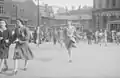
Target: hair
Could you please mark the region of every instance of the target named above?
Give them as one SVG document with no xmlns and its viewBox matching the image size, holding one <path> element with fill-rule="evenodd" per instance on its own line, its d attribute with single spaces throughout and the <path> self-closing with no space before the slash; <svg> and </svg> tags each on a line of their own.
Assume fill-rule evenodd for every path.
<svg viewBox="0 0 120 78">
<path fill-rule="evenodd" d="M 6 28 L 8 28 L 8 25 L 7 20 L 3 19 L 0 19 L 0 21 L 4 21 L 6 24 Z"/>
<path fill-rule="evenodd" d="M 22 25 L 25 25 L 25 22 L 21 19 L 16 19 L 20 21 Z"/>
</svg>

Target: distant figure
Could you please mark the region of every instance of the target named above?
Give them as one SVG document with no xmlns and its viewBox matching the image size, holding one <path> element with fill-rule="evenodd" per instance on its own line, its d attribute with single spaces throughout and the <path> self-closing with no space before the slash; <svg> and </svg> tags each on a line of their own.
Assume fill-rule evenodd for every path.
<svg viewBox="0 0 120 78">
<path fill-rule="evenodd" d="M 37 37 L 37 28 L 35 28 L 33 36 L 34 43 L 36 44 L 37 42 L 36 43 Z"/>
<path fill-rule="evenodd" d="M 88 44 L 92 44 L 92 36 L 93 34 L 91 30 L 90 29 L 87 33 Z"/>
<path fill-rule="evenodd" d="M 53 42 L 55 46 L 57 42 L 57 38 L 58 34 L 56 28 L 53 28 Z"/>
<path fill-rule="evenodd" d="M 107 46 L 107 42 L 109 41 L 107 41 L 108 35 L 108 31 L 106 29 L 104 32 L 104 40 L 105 46 Z"/>
<path fill-rule="evenodd" d="M 58 31 L 58 41 L 60 44 L 62 48 L 63 45 L 63 31 L 61 26 L 60 29 Z"/>
<path fill-rule="evenodd" d="M 98 29 L 95 33 L 95 43 L 98 44 L 99 40 L 99 33 Z"/>
<path fill-rule="evenodd" d="M 112 41 L 115 42 L 117 41 L 115 41 L 116 39 L 116 31 L 114 30 L 110 31 L 112 32 Z"/>
<path fill-rule="evenodd" d="M 102 42 L 103 44 L 104 37 L 104 33 L 102 29 L 101 29 L 99 33 L 99 44 L 101 47 Z"/>
</svg>

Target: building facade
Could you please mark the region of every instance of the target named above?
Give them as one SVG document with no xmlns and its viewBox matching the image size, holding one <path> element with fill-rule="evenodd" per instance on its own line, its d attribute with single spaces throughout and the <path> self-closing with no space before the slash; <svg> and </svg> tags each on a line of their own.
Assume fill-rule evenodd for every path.
<svg viewBox="0 0 120 78">
<path fill-rule="evenodd" d="M 16 17 L 19 18 L 23 19 L 24 21 L 25 19 L 26 24 L 32 25 L 33 26 L 37 26 L 38 18 L 38 12 L 38 8 L 33 1 L 34 0 L 27 0 L 20 2 L 22 1 L 12 0 L 0 0 L 0 17 L 4 17 L 2 16 L 7 17 L 9 17 L 9 23 L 12 24 L 16 24 Z M 41 23 L 39 24 L 42 24 L 46 22 L 48 23 L 49 18 L 48 20 L 47 16 L 48 18 L 47 14 L 47 12 L 48 14 L 51 9 L 51 6 L 46 5 L 44 6 L 40 6 L 40 12 L 39 12 L 40 14 L 39 15 L 42 17 L 39 17 L 40 18 L 39 22 Z M 45 9 L 48 8 L 47 10 Z"/>
<path fill-rule="evenodd" d="M 6 2 L 9 2 L 11 0 L 0 0 L 0 19 L 4 19 L 8 20 L 9 23 L 9 18 L 10 18 L 9 14 L 6 12 L 5 8 Z"/>
<path fill-rule="evenodd" d="M 58 20 L 61 19 L 65 19 L 73 20 L 73 23 L 78 23 L 82 26 L 83 26 L 84 31 L 85 30 L 87 30 L 91 29 L 92 30 L 93 29 L 92 20 L 92 8 L 89 9 L 85 8 L 87 9 L 81 8 L 83 9 L 73 10 L 66 12 L 62 13 L 58 13 L 58 17 L 56 17 L 57 19 L 57 23 L 60 23 L 65 24 L 66 22 L 66 20 L 64 21 Z"/>
<path fill-rule="evenodd" d="M 94 0 L 93 3 L 94 4 L 93 7 L 94 7 L 93 14 L 93 22 L 94 28 L 99 29 L 104 29 L 108 28 L 108 23 L 111 21 L 119 20 L 120 18 L 120 7 L 119 3 L 120 5 L 120 0 Z"/>
</svg>

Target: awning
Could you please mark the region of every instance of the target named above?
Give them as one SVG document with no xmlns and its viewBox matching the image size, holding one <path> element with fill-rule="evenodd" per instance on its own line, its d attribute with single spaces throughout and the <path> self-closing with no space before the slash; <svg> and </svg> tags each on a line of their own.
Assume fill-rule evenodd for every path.
<svg viewBox="0 0 120 78">
<path fill-rule="evenodd" d="M 82 19 L 80 20 L 88 20 L 92 19 L 92 16 L 90 15 L 85 14 L 83 15 L 78 16 Z"/>
<path fill-rule="evenodd" d="M 20 18 L 21 20 L 23 20 L 23 21 L 28 21 L 29 19 L 26 19 L 26 18 Z M 16 20 L 16 17 L 12 17 L 11 19 L 13 20 Z M 19 17 L 18 18 L 19 18 Z"/>
<path fill-rule="evenodd" d="M 97 16 L 120 16 L 120 11 L 108 11 L 104 12 L 98 12 L 94 14 Z"/>
<path fill-rule="evenodd" d="M 120 20 L 115 20 L 113 21 L 109 21 L 108 24 L 120 24 Z"/>
<path fill-rule="evenodd" d="M 80 20 L 80 17 L 73 15 L 68 16 L 70 15 L 55 15 L 54 19 L 61 20 Z"/>
<path fill-rule="evenodd" d="M 0 14 L 0 18 L 5 18 L 6 19 L 10 18 L 10 16 L 5 14 Z"/>
</svg>

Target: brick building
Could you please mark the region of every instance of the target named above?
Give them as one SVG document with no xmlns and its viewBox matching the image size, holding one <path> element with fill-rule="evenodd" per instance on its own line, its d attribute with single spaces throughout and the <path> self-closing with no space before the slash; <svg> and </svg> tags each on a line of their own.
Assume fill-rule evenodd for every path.
<svg viewBox="0 0 120 78">
<path fill-rule="evenodd" d="M 9 16 L 6 18 L 10 20 L 7 20 L 10 22 L 8 23 L 15 24 L 16 16 L 16 9 L 15 5 L 17 5 L 17 17 L 25 20 L 27 24 L 34 26 L 37 26 L 37 21 L 38 23 L 37 18 L 38 20 L 37 14 L 38 16 L 38 12 L 37 9 L 38 11 L 37 7 L 33 1 L 34 0 L 27 0 L 20 2 L 21 1 L 9 0 L 0 0 L 0 14 L 1 18 L 3 16 Z M 40 6 L 40 14 L 43 18 L 39 21 L 41 25 L 42 24 L 45 22 L 43 21 L 47 22 L 48 21 L 48 17 L 46 13 L 50 13 L 49 12 L 47 12 L 51 10 L 51 6 L 45 5 L 44 6 Z M 49 10 L 46 10 L 46 6 L 48 9 Z"/>
</svg>

